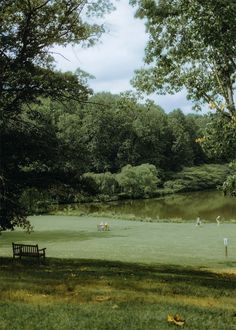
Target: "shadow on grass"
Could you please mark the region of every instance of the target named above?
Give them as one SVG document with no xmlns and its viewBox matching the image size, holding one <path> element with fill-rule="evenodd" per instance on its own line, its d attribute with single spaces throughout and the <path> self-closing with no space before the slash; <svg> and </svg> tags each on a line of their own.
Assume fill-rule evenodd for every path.
<svg viewBox="0 0 236 330">
<path fill-rule="evenodd" d="M 91 280 L 103 277 L 111 279 L 121 278 L 138 280 L 142 281 L 146 280 L 164 282 L 170 284 L 181 283 L 185 284 L 189 283 L 193 286 L 205 286 L 209 288 L 236 289 L 236 276 L 231 274 L 219 274 L 193 267 L 185 267 L 177 265 L 165 265 L 161 264 L 149 265 L 116 261 L 85 259 L 65 259 L 47 258 L 45 263 L 39 262 L 33 259 L 12 260 L 12 258 L 0 257 L 0 278 L 4 274 L 13 278 L 19 276 L 28 280 L 28 278 L 39 280 L 45 278 L 49 280 L 64 279 L 68 279 L 69 274 L 74 274 L 82 279 Z M 230 266 L 235 267 L 236 263 L 231 262 Z"/>
<path fill-rule="evenodd" d="M 91 329 L 154 330 L 158 329 L 167 330 L 175 326 L 167 323 L 167 316 L 170 312 L 183 315 L 186 322 L 185 328 L 190 330 L 229 329 L 234 329 L 235 321 L 234 313 L 235 309 L 236 283 L 236 276 L 217 274 L 197 268 L 172 265 L 155 264 L 151 265 L 100 260 L 82 259 L 67 259 L 47 258 L 45 264 L 39 262 L 33 258 L 13 261 L 12 258 L 0 257 L 0 329 L 76 329 Z"/>
<path fill-rule="evenodd" d="M 119 237 L 127 237 L 124 235 L 118 235 L 111 231 L 106 231 L 102 232 L 94 231 L 89 232 L 85 231 L 67 231 L 65 235 L 64 230 L 57 230 L 51 231 L 46 232 L 42 231 L 33 232 L 29 234 L 25 232 L 7 232 L 2 235 L 2 240 L 1 245 L 8 247 L 10 239 L 12 242 L 31 241 L 39 241 L 43 244 L 45 242 L 51 242 L 55 243 L 60 242 L 74 241 L 78 242 L 79 241 L 83 241 L 95 239 Z"/>
</svg>

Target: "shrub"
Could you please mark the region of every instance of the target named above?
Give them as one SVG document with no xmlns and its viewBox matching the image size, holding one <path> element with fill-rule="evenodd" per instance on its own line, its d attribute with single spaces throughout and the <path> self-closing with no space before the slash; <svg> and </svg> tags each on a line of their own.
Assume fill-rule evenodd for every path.
<svg viewBox="0 0 236 330">
<path fill-rule="evenodd" d="M 109 172 L 101 173 L 94 173 L 91 172 L 83 174 L 83 178 L 86 179 L 88 183 L 89 182 L 91 186 L 95 187 L 94 190 L 95 191 L 100 195 L 107 196 L 106 199 L 112 196 L 117 192 L 118 188 L 118 183 L 116 179 L 115 175 Z"/>
<path fill-rule="evenodd" d="M 177 173 L 173 175 L 172 180 L 169 180 L 164 183 L 164 189 L 171 190 L 175 192 L 196 191 L 217 188 L 215 187 L 222 185 L 225 180 L 230 172 L 230 169 L 228 165 L 210 164 L 206 164 L 208 165 L 204 165 L 192 167 L 185 167 L 182 171 Z"/>
<path fill-rule="evenodd" d="M 236 198 L 236 175 L 230 175 L 232 176 L 228 176 L 226 180 L 223 184 L 222 189 L 225 195 L 228 194 L 232 196 L 235 196 Z"/>
<path fill-rule="evenodd" d="M 136 198 L 149 197 L 154 196 L 157 191 L 157 186 L 162 182 L 158 177 L 158 172 L 155 166 L 151 164 L 141 164 L 143 165 L 136 166 L 128 165 L 122 168 L 121 172 L 118 174 L 116 176 L 118 182 L 121 190 L 121 194 L 127 196 L 131 198 Z"/>
</svg>

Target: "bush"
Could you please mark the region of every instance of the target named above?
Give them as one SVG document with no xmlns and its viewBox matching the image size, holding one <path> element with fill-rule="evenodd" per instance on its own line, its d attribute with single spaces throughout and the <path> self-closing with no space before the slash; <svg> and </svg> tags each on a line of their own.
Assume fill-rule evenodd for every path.
<svg viewBox="0 0 236 330">
<path fill-rule="evenodd" d="M 172 180 L 169 180 L 164 183 L 164 189 L 168 190 L 172 190 L 172 192 L 179 192 L 196 191 L 209 189 L 213 189 L 219 186 L 221 186 L 229 174 L 230 173 L 230 169 L 228 165 L 210 164 L 206 164 L 208 165 L 204 165 L 192 167 L 185 167 L 182 171 L 177 173 L 173 175 Z"/>
<path fill-rule="evenodd" d="M 164 185 L 164 189 L 168 190 L 169 192 L 173 191 L 171 192 L 177 192 L 186 191 L 187 186 L 185 185 L 188 183 L 183 180 L 179 179 L 177 180 L 170 180 L 165 182 Z"/>
<path fill-rule="evenodd" d="M 128 165 L 123 167 L 120 173 L 116 175 L 116 177 L 120 187 L 122 196 L 127 196 L 131 198 L 143 198 L 150 197 L 154 196 L 157 191 L 157 186 L 160 185 L 161 181 L 158 177 L 158 172 L 155 166 L 150 164 L 141 164 L 143 165 L 135 166 Z"/>
<path fill-rule="evenodd" d="M 101 173 L 94 173 L 90 172 L 84 174 L 83 177 L 88 183 L 89 181 L 90 186 L 93 186 L 93 188 L 97 195 L 103 195 L 102 199 L 106 198 L 107 199 L 108 199 L 118 192 L 118 183 L 115 176 L 116 175 L 109 172 Z"/>
<path fill-rule="evenodd" d="M 232 176 L 228 176 L 226 180 L 223 184 L 222 189 L 225 195 L 227 194 L 228 195 L 235 196 L 236 198 L 236 175 L 230 175 Z"/>
</svg>

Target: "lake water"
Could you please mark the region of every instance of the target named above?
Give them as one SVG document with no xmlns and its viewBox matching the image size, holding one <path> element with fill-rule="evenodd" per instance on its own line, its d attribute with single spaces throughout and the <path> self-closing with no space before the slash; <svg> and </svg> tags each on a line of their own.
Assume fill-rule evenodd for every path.
<svg viewBox="0 0 236 330">
<path fill-rule="evenodd" d="M 195 192 L 171 195 L 161 198 L 142 200 L 133 200 L 104 203 L 85 204 L 78 206 L 80 210 L 91 213 L 98 212 L 123 215 L 133 215 L 138 218 L 162 219 L 189 220 L 194 220 L 198 217 L 207 221 L 215 221 L 217 216 L 221 216 L 221 219 L 227 221 L 232 220 L 236 220 L 236 197 L 226 197 L 219 191 L 202 191 L 200 192 Z M 74 204 L 73 208 L 77 208 Z"/>
</svg>

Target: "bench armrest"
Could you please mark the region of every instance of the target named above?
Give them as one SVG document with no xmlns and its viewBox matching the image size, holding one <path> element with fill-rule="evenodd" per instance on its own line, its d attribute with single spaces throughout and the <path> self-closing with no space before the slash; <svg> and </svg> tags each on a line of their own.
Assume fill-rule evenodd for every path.
<svg viewBox="0 0 236 330">
<path fill-rule="evenodd" d="M 39 251 L 43 251 L 47 249 L 45 248 L 41 248 L 43 249 L 39 249 Z"/>
</svg>

